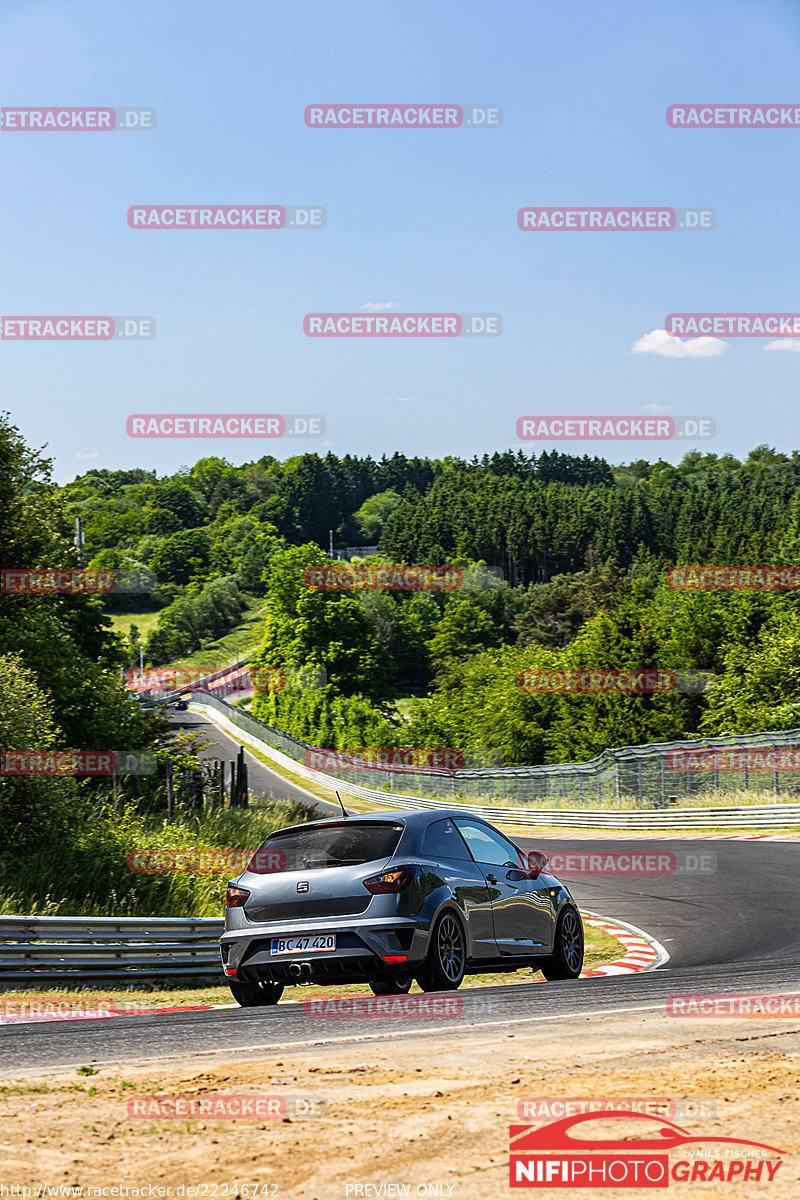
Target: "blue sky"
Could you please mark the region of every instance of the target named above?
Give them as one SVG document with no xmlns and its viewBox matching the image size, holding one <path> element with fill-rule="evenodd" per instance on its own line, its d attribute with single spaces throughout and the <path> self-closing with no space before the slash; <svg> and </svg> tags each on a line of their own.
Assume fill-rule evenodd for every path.
<svg viewBox="0 0 800 1200">
<path fill-rule="evenodd" d="M 47 443 L 61 481 L 89 468 L 141 466 L 166 472 L 212 453 L 240 462 L 271 452 L 281 458 L 308 451 L 465 455 L 515 446 L 518 415 L 703 414 L 716 419 L 717 437 L 699 448 L 742 455 L 762 441 L 788 452 L 795 447 L 800 353 L 764 350 L 766 339 L 730 339 L 711 357 L 674 357 L 630 351 L 672 311 L 771 312 L 797 309 L 797 194 L 800 130 L 669 129 L 664 110 L 678 102 L 800 103 L 798 6 L 787 1 L 546 6 L 538 0 L 509 0 L 501 5 L 350 2 L 344 5 L 142 0 L 134 6 L 107 0 L 5 0 L 0 11 L 0 103 L 9 106 L 107 105 L 155 108 L 158 128 L 148 133 L 0 133 L 2 315 L 147 314 L 158 324 L 153 341 L 78 344 L 0 341 L 0 402 L 34 445 Z M 498 312 L 505 325 L 500 337 L 444 340 L 309 339 L 301 327 L 307 312 L 350 312 L 385 304 L 400 312 Z M 521 233 L 515 219 L 522 205 L 710 205 L 717 213 L 717 229 L 700 233 Z M 133 412 L 322 413 L 327 437 L 307 440 L 132 440 L 124 421 Z M 304 108 L 315 103 L 493 103 L 504 107 L 503 127 L 489 130 L 316 130 L 304 126 Z M 328 225 L 319 231 L 131 230 L 125 216 L 131 204 L 323 204 Z M 559 443 L 563 451 L 678 461 L 685 443 Z"/>
</svg>

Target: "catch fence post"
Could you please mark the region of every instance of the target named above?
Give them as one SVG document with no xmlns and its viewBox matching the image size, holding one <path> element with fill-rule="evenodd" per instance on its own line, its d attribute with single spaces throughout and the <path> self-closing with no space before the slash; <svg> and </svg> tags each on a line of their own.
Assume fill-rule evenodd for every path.
<svg viewBox="0 0 800 1200">
<path fill-rule="evenodd" d="M 242 747 L 241 781 L 240 807 L 249 807 L 248 769 L 248 765 L 244 759 L 244 752 Z"/>
<path fill-rule="evenodd" d="M 169 758 L 166 763 L 165 772 L 165 777 L 168 821 L 172 821 L 174 806 L 173 781 L 173 766 L 172 762 Z"/>
</svg>

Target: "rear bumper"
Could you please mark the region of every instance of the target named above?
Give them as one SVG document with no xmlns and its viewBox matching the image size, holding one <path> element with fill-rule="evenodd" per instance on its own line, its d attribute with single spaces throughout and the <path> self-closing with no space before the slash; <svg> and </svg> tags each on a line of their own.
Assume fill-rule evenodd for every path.
<svg viewBox="0 0 800 1200">
<path fill-rule="evenodd" d="M 350 918 L 291 922 L 291 930 L 287 930 L 286 923 L 254 925 L 226 932 L 220 940 L 222 969 L 227 977 L 250 982 L 271 981 L 292 984 L 303 982 L 360 982 L 367 979 L 414 973 L 424 964 L 428 945 L 428 927 L 413 920 L 391 917 L 356 920 Z M 285 936 L 290 932 L 292 936 L 336 934 L 336 951 L 276 956 L 271 955 L 271 938 Z"/>
</svg>

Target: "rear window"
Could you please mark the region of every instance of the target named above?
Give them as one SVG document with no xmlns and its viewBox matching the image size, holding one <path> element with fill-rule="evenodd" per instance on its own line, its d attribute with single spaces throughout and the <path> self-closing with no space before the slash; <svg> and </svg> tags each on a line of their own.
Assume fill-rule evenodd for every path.
<svg viewBox="0 0 800 1200">
<path fill-rule="evenodd" d="M 262 846 L 262 851 L 280 851 L 285 857 L 285 871 L 327 868 L 368 863 L 393 856 L 404 827 L 400 824 L 372 822 L 357 823 L 337 824 L 339 825 L 310 827 L 271 835 Z"/>
</svg>

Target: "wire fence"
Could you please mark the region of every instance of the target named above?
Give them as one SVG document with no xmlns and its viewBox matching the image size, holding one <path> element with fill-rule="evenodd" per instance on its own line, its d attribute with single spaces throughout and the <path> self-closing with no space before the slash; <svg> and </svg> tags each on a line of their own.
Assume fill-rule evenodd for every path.
<svg viewBox="0 0 800 1200">
<path fill-rule="evenodd" d="M 337 769 L 335 756 L 328 756 L 323 773 L 360 788 L 404 796 L 477 803 L 504 804 L 548 810 L 710 807 L 729 805 L 731 793 L 743 793 L 743 803 L 757 803 L 762 797 L 789 802 L 800 797 L 800 729 L 715 738 L 701 738 L 609 749 L 594 759 L 582 763 L 453 770 L 407 766 L 397 770 L 354 762 L 345 769 Z M 192 697 L 219 712 L 235 726 L 306 767 L 325 752 L 268 725 L 246 711 L 210 693 L 196 691 Z"/>
</svg>

